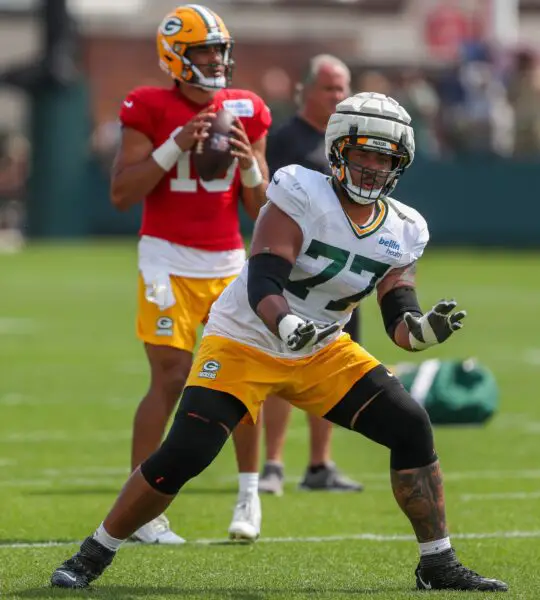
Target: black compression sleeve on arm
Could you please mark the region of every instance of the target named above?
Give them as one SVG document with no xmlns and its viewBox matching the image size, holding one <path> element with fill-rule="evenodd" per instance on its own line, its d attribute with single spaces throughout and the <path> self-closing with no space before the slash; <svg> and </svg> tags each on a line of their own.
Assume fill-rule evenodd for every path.
<svg viewBox="0 0 540 600">
<path fill-rule="evenodd" d="M 247 287 L 249 304 L 254 312 L 257 313 L 257 308 L 262 299 L 271 295 L 281 295 L 291 273 L 293 265 L 287 260 L 280 256 L 269 253 L 261 253 L 250 257 L 248 264 L 248 280 Z"/>
<path fill-rule="evenodd" d="M 401 321 L 404 315 L 407 311 L 418 316 L 423 314 L 418 302 L 415 288 L 409 287 L 397 287 L 386 293 L 381 299 L 380 308 L 385 328 L 390 338 L 393 340 L 396 327 Z"/>
</svg>

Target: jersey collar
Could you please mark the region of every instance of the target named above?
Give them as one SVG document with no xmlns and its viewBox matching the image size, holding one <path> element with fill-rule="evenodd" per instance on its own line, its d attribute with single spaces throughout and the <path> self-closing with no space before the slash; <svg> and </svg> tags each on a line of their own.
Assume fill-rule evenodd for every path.
<svg viewBox="0 0 540 600">
<path fill-rule="evenodd" d="M 384 199 L 380 198 L 376 202 L 374 217 L 371 222 L 364 226 L 360 226 L 353 222 L 342 206 L 342 209 L 353 232 L 357 238 L 361 239 L 370 235 L 379 230 L 386 220 L 388 213 L 388 205 Z"/>
</svg>

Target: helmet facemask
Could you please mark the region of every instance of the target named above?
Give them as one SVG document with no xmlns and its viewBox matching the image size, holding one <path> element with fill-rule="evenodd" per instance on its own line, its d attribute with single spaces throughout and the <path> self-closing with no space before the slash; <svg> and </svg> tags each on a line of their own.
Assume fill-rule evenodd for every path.
<svg viewBox="0 0 540 600">
<path fill-rule="evenodd" d="M 188 45 L 177 42 L 171 47 L 167 45 L 166 51 L 173 54 L 182 62 L 183 68 L 181 76 L 178 81 L 199 87 L 206 90 L 219 90 L 230 86 L 234 67 L 234 61 L 232 57 L 233 42 L 229 39 L 216 39 L 216 42 L 204 42 L 200 44 L 192 44 Z M 222 51 L 222 63 L 219 64 L 224 68 L 224 74 L 216 77 L 203 75 L 203 71 L 208 67 L 216 66 L 219 63 L 213 63 L 199 64 L 192 62 L 189 56 L 190 49 L 199 47 L 217 45 L 221 47 Z"/>
<path fill-rule="evenodd" d="M 325 134 L 325 152 L 328 157 L 335 181 L 351 201 L 363 205 L 368 205 L 391 193 L 403 173 L 413 162 L 415 153 L 414 132 L 410 124 L 411 118 L 405 109 L 393 98 L 374 92 L 361 92 L 339 103 L 334 114 L 330 117 Z M 391 161 L 382 161 L 374 167 L 371 161 L 360 163 L 358 159 L 351 160 L 352 149 L 374 152 L 390 156 Z M 384 169 L 384 162 L 391 163 Z"/>
<path fill-rule="evenodd" d="M 186 83 L 208 90 L 213 90 L 225 88 L 230 86 L 232 79 L 232 74 L 234 66 L 234 61 L 232 58 L 232 49 L 233 45 L 232 41 L 225 40 L 212 43 L 205 43 L 200 45 L 203 46 L 215 45 L 220 46 L 222 54 L 222 63 L 208 63 L 199 65 L 191 61 L 189 57 L 191 47 L 195 48 L 198 46 L 191 46 L 181 58 L 185 68 L 192 71 L 193 75 L 191 80 Z M 205 76 L 203 72 L 206 68 L 218 66 L 223 66 L 224 70 L 223 75 L 217 76 Z"/>
<path fill-rule="evenodd" d="M 396 185 L 408 162 L 408 156 L 404 147 L 383 139 L 360 137 L 359 138 L 353 130 L 352 135 L 336 140 L 332 146 L 330 157 L 333 175 L 350 200 L 356 203 L 366 205 L 376 202 L 379 198 L 389 195 Z M 354 148 L 386 155 L 391 157 L 391 166 L 389 170 L 366 167 L 361 164 L 350 159 L 348 154 Z M 355 180 L 359 185 L 355 185 Z"/>
</svg>

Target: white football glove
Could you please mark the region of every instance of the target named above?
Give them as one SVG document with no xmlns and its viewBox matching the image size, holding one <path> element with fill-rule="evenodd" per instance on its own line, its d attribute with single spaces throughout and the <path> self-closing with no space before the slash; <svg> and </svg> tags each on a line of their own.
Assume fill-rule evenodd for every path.
<svg viewBox="0 0 540 600">
<path fill-rule="evenodd" d="M 292 314 L 289 314 L 282 318 L 278 325 L 278 330 L 279 336 L 286 344 L 291 351 L 297 351 L 305 348 L 309 349 L 327 337 L 331 335 L 340 329 L 340 325 L 336 322 L 327 325 L 322 327 L 316 325 L 311 321 L 306 321 Z"/>
<path fill-rule="evenodd" d="M 410 312 L 404 314 L 404 320 L 409 332 L 409 343 L 414 350 L 422 350 L 426 348 L 443 342 L 449 338 L 454 332 L 462 328 L 463 324 L 461 321 L 465 318 L 467 314 L 464 310 L 456 312 L 452 312 L 457 305 L 456 301 L 452 300 L 441 300 L 429 311 L 421 316 L 412 315 Z"/>
</svg>

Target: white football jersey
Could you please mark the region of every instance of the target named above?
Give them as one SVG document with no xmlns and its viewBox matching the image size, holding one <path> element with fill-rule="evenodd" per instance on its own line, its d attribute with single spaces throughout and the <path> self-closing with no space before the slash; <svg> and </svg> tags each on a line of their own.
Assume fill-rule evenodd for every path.
<svg viewBox="0 0 540 600">
<path fill-rule="evenodd" d="M 367 226 L 359 227 L 349 219 L 331 185 L 331 179 L 324 175 L 297 165 L 291 165 L 276 171 L 267 191 L 267 198 L 296 222 L 303 232 L 303 243 L 284 293 L 293 314 L 320 325 L 338 321 L 342 327 L 346 324 L 354 307 L 374 290 L 381 279 L 393 268 L 405 266 L 420 258 L 429 238 L 426 221 L 416 210 L 391 198 L 377 200 L 375 216 Z M 327 338 L 315 347 L 299 352 L 291 352 L 281 340 L 271 333 L 249 305 L 247 290 L 248 263 L 246 263 L 237 279 L 226 288 L 213 306 L 203 335 L 224 336 L 281 357 L 296 358 L 312 354 L 337 338 L 341 332 Z"/>
</svg>

